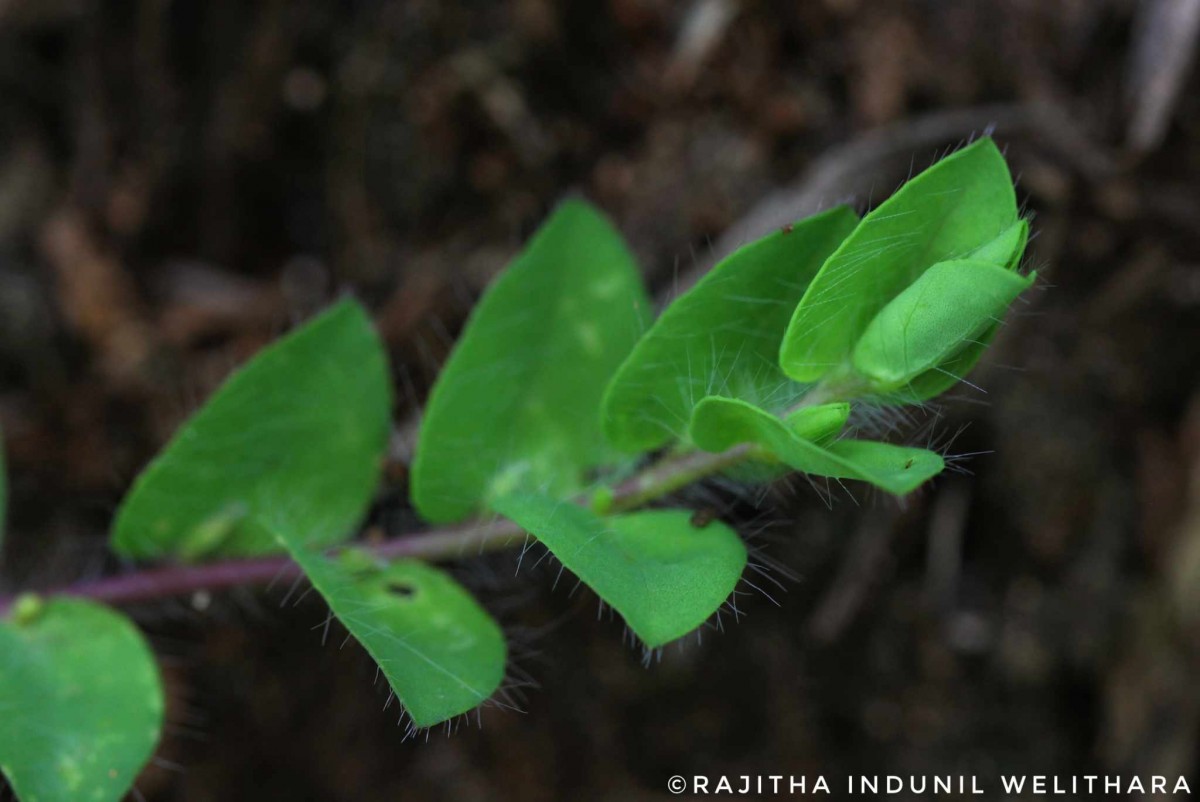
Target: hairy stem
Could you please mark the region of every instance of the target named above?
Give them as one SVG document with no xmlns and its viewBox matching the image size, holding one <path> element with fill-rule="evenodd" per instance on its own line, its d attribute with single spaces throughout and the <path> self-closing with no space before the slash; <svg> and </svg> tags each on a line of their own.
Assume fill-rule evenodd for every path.
<svg viewBox="0 0 1200 802">
<path fill-rule="evenodd" d="M 168 565 L 76 583 L 43 591 L 44 595 L 62 595 L 86 598 L 114 605 L 138 604 L 205 591 L 214 591 L 237 586 L 269 584 L 278 581 L 294 581 L 302 575 L 299 568 L 286 555 L 260 558 L 241 558 L 191 565 Z M 416 558 L 430 561 L 451 560 L 512 547 L 524 543 L 524 530 L 511 521 L 497 516 L 464 524 L 403 535 L 377 543 L 353 544 L 383 559 Z M 606 512 L 621 512 L 637 509 L 694 483 L 742 463 L 755 453 L 751 444 L 740 444 L 719 453 L 689 451 L 667 456 L 613 487 Z M 809 391 L 784 414 L 828 402 L 851 389 L 827 380 Z M 0 596 L 0 617 L 6 616 L 19 596 Z M 576 503 L 590 504 L 590 497 L 580 497 Z"/>
<path fill-rule="evenodd" d="M 300 576 L 300 569 L 285 555 L 261 558 L 234 559 L 191 565 L 169 565 L 86 581 L 47 590 L 44 595 L 63 595 L 86 598 L 114 605 L 133 604 L 244 585 L 261 585 L 279 581 L 292 581 Z M 516 546 L 524 542 L 523 530 L 510 520 L 497 518 L 405 535 L 374 544 L 355 544 L 378 557 L 390 559 L 408 557 L 433 561 L 454 559 Z M 613 488 L 611 511 L 622 511 L 635 509 L 745 460 L 751 452 L 749 446 L 736 446 L 722 453 L 691 452 L 662 459 Z M 0 617 L 6 616 L 17 596 L 0 596 Z"/>
</svg>

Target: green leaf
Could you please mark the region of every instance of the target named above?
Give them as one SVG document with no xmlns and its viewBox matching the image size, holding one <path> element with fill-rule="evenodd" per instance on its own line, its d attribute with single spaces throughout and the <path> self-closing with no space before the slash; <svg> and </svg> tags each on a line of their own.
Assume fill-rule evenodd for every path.
<svg viewBox="0 0 1200 802">
<path fill-rule="evenodd" d="M 505 639 L 498 625 L 467 591 L 445 573 L 421 562 L 405 560 L 382 565 L 364 552 L 349 550 L 332 559 L 304 548 L 292 547 L 286 537 L 279 538 L 329 605 L 331 610 L 372 656 L 417 727 L 429 727 L 470 710 L 488 700 L 504 678 L 507 655 Z"/>
<path fill-rule="evenodd" d="M 345 300 L 264 350 L 231 377 L 181 429 L 138 479 L 119 509 L 112 538 L 115 549 L 128 557 L 143 558 L 171 555 L 185 559 L 223 555 L 245 555 L 276 551 L 277 543 L 258 523 L 275 530 L 285 526 L 304 545 L 330 545 L 350 537 L 374 494 L 388 433 L 391 400 L 386 355 L 365 311 L 355 302 Z"/>
<path fill-rule="evenodd" d="M 858 217 L 848 207 L 838 207 L 780 230 L 729 255 L 668 307 L 640 341 L 614 377 L 603 400 L 603 425 L 610 440 L 622 450 L 634 452 L 652 449 L 685 435 L 692 409 L 700 399 L 713 392 L 743 398 L 764 407 L 784 409 L 801 390 L 778 369 L 777 358 L 781 339 L 794 309 L 821 264 L 856 226 Z"/>
<path fill-rule="evenodd" d="M 802 439 L 822 444 L 830 442 L 840 434 L 850 416 L 850 403 L 840 402 L 801 408 L 785 416 L 785 423 L 794 435 Z M 763 452 L 739 464 L 730 467 L 724 472 L 728 477 L 736 481 L 749 484 L 760 484 L 770 482 L 787 475 L 792 470 L 772 454 Z"/>
<path fill-rule="evenodd" d="M 23 802 L 115 802 L 124 796 L 159 741 L 164 715 L 163 691 L 154 657 L 140 633 L 124 616 L 96 603 L 66 598 L 44 601 L 28 596 L 19 601 L 11 620 L 0 621 L 0 767 Z"/>
<path fill-rule="evenodd" d="M 866 481 L 888 492 L 898 495 L 909 493 L 943 469 L 944 463 L 939 455 L 928 450 L 860 440 L 839 440 L 825 447 L 798 437 L 779 417 L 739 400 L 713 396 L 705 399 L 696 407 L 691 424 L 692 439 L 702 450 L 720 452 L 742 443 L 752 443 L 798 471 L 813 475 Z"/>
<path fill-rule="evenodd" d="M 519 495 L 494 500 L 493 509 L 516 522 L 546 546 L 560 562 L 623 616 L 630 629 L 652 649 L 689 633 L 716 612 L 734 590 L 748 558 L 744 544 L 734 531 L 717 521 L 702 527 L 692 526 L 690 512 L 682 510 L 653 510 L 603 517 L 577 505 L 538 495 Z"/>
<path fill-rule="evenodd" d="M 858 339 L 877 312 L 933 264 L 965 256 L 1010 229 L 1017 221 L 1017 208 L 1011 177 L 1002 155 L 990 139 L 984 139 L 945 158 L 910 181 L 866 217 L 822 267 L 795 310 L 779 353 L 782 370 L 796 381 L 815 381 L 845 366 Z"/>
<path fill-rule="evenodd" d="M 532 488 L 564 496 L 581 488 L 587 469 L 612 462 L 614 455 L 599 429 L 599 407 L 605 385 L 646 327 L 649 305 L 635 264 L 617 232 L 591 205 L 573 200 L 562 203 L 521 254 L 493 284 L 476 307 L 428 399 L 412 474 L 412 498 L 423 517 L 436 523 L 462 519 L 479 511 L 489 497 Z"/>
<path fill-rule="evenodd" d="M 786 415 L 784 419 L 786 425 L 796 437 L 813 442 L 820 443 L 830 440 L 839 435 L 847 423 L 851 410 L 850 403 L 838 402 L 804 407 Z"/>
<path fill-rule="evenodd" d="M 1028 221 L 1021 219 L 993 239 L 971 252 L 967 257 L 973 260 L 984 261 L 1013 270 L 1018 267 L 1028 241 L 1029 226 Z"/>
<path fill-rule="evenodd" d="M 921 374 L 938 366 L 969 346 L 998 323 L 1013 300 L 1032 283 L 1036 274 L 1024 276 L 986 261 L 956 260 L 935 264 L 882 309 L 871 322 L 855 347 L 852 360 L 856 370 L 871 380 L 873 392 L 887 392 L 902 388 Z"/>
<path fill-rule="evenodd" d="M 879 398 L 885 402 L 900 403 L 920 403 L 941 394 L 963 380 L 980 360 L 999 328 L 999 322 L 977 336 L 945 362 L 913 378 L 903 389 Z M 1028 240 L 1028 222 L 1020 220 L 995 239 L 972 252 L 969 258 L 987 261 L 1004 266 L 1010 270 L 1016 270 L 1019 265 Z"/>
</svg>

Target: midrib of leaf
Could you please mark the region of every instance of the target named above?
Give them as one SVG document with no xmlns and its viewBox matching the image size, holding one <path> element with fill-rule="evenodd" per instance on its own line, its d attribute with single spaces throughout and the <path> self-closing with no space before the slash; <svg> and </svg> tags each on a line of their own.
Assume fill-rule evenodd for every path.
<svg viewBox="0 0 1200 802">
<path fill-rule="evenodd" d="M 473 600 L 469 602 L 483 618 L 470 623 L 472 612 L 459 607 L 470 595 L 450 578 L 426 567 L 413 578 L 415 594 L 461 593 L 462 599 L 436 595 L 430 598 L 450 604 L 449 609 L 469 613 L 467 618 L 454 616 L 449 631 L 440 619 L 424 619 L 419 616 L 435 609 L 426 607 L 404 611 L 405 601 L 389 596 L 376 602 L 362 595 L 373 592 L 369 585 L 380 577 L 358 579 L 352 571 L 321 553 L 305 549 L 286 528 L 276 528 L 274 533 L 309 576 L 317 592 L 324 597 L 331 610 L 380 668 L 394 694 L 409 712 L 417 726 L 429 726 L 465 712 L 486 701 L 495 688 L 485 689 L 470 681 L 430 650 L 445 646 L 447 659 L 459 658 L 460 667 L 469 670 L 481 669 L 490 682 L 491 667 L 498 671 L 497 683 L 503 675 L 503 651 L 498 662 L 462 662 L 462 649 L 487 644 L 494 622 Z M 470 641 L 449 641 L 444 637 L 454 633 L 453 627 L 460 627 Z M 437 675 L 450 681 L 436 689 L 429 687 L 429 677 Z M 466 693 L 449 700 L 445 695 L 453 685 Z M 407 636 L 396 630 L 397 624 L 411 631 Z M 425 649 L 415 642 L 421 639 L 429 640 Z M 417 665 L 425 667 L 429 672 L 413 671 Z M 487 651 L 475 653 L 471 656 L 482 658 Z M 390 615 L 400 615 L 399 621 L 389 619 Z M 483 623 L 484 630 L 474 626 Z"/>
<path fill-rule="evenodd" d="M 545 397 L 544 388 L 553 385 L 553 368 L 555 360 L 546 358 L 555 348 L 555 336 L 564 331 L 570 322 L 568 306 L 563 292 L 566 269 L 552 270 L 551 282 L 553 303 L 551 316 L 552 324 L 549 328 L 550 336 L 541 339 L 534 348 L 535 358 L 525 362 L 524 381 L 520 383 L 524 390 L 514 412 L 511 442 L 518 444 L 542 439 L 544 433 L 552 429 L 560 434 L 565 430 L 562 422 L 555 417 L 543 417 L 523 403 L 528 399 Z M 494 495 L 496 486 L 506 478 L 508 470 L 528 460 L 536 463 L 541 456 L 536 454 L 525 454 L 515 459 L 510 455 L 506 464 L 498 466 L 488 484 L 487 496 Z M 591 439 L 590 447 L 594 449 L 601 441 L 599 437 Z M 569 442 L 570 438 L 554 437 L 556 441 Z M 594 454 L 587 461 L 594 462 Z M 514 450 L 521 451 L 519 444 Z M 611 449 L 604 449 L 611 455 Z"/>
<path fill-rule="evenodd" d="M 383 628 L 364 623 L 361 612 L 352 616 L 348 615 L 341 616 L 348 627 L 351 620 L 370 634 L 378 634 L 383 635 L 445 676 L 451 679 L 483 701 L 488 695 L 465 680 L 445 665 L 413 645 L 404 637 L 396 633 L 389 627 Z M 366 638 L 359 641 L 372 659 L 381 666 L 395 661 L 383 658 Z M 405 704 L 405 700 L 398 689 L 393 688 L 401 702 Z M 381 605 L 377 609 L 382 610 L 387 608 Z M 374 612 L 367 609 L 367 613 Z"/>
</svg>

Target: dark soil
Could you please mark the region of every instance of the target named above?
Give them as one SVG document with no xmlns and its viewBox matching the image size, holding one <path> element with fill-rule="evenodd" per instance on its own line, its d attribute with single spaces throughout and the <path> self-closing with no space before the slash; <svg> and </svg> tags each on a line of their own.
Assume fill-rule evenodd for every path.
<svg viewBox="0 0 1200 802">
<path fill-rule="evenodd" d="M 615 622 L 596 621 L 594 596 L 552 589 L 554 571 L 514 572 L 511 554 L 453 566 L 513 633 L 518 674 L 532 678 L 523 714 L 490 710 L 451 736 L 406 743 L 368 657 L 336 634 L 321 645 L 321 603 L 282 604 L 286 587 L 167 602 L 133 610 L 151 635 L 171 685 L 170 733 L 137 788 L 149 800 L 637 799 L 664 796 L 669 775 L 976 774 L 990 781 L 1001 773 L 1184 775 L 1197 788 L 1200 646 L 1200 101 L 1195 68 L 1174 56 L 1196 38 L 1178 19 L 1156 27 L 1145 9 L 1182 10 L 1191 3 L 1108 0 L 715 2 L 355 1 L 13 0 L 0 4 L 0 410 L 12 488 L 3 578 L 7 589 L 48 586 L 124 568 L 104 552 L 109 517 L 134 475 L 234 364 L 338 294 L 353 291 L 374 310 L 405 394 L 394 413 L 404 432 L 474 299 L 558 198 L 582 191 L 614 216 L 659 292 L 748 233 L 720 237 L 756 207 L 779 222 L 848 196 L 864 207 L 948 148 L 995 125 L 1037 233 L 1029 259 L 1045 278 L 966 385 L 941 401 L 933 431 L 970 459 L 905 504 L 837 491 L 830 506 L 803 482 L 778 487 L 756 505 L 703 490 L 687 500 L 718 507 L 799 579 L 742 601 L 746 618 L 645 668 Z M 370 527 L 392 536 L 412 529 L 399 465 Z"/>
</svg>

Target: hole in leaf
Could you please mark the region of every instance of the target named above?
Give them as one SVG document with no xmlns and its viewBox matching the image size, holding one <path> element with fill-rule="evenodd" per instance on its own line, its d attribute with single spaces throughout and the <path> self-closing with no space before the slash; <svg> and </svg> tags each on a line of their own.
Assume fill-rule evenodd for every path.
<svg viewBox="0 0 1200 802">
<path fill-rule="evenodd" d="M 405 582 L 393 581 L 387 583 L 385 587 L 387 591 L 398 597 L 406 599 L 411 598 L 416 595 L 416 589 L 412 584 Z"/>
</svg>

